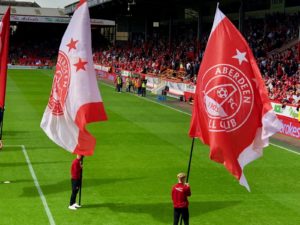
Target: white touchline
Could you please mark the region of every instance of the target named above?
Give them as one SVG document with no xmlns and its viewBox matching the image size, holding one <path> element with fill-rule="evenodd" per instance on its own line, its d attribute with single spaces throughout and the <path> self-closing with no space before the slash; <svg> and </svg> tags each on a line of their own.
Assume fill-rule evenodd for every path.
<svg viewBox="0 0 300 225">
<path fill-rule="evenodd" d="M 153 103 L 160 105 L 173 110 L 181 113 L 187 115 L 191 116 L 192 115 L 188 113 L 178 109 L 162 104 L 158 102 L 154 101 L 153 100 L 138 96 L 134 95 L 135 97 L 140 98 Z M 102 85 L 107 86 L 113 88 L 114 88 L 114 87 L 110 85 L 105 83 L 101 83 Z"/>
<path fill-rule="evenodd" d="M 278 145 L 271 143 L 269 144 L 274 146 L 285 150 L 291 152 L 295 154 L 300 155 L 300 153 L 292 150 L 279 145 Z"/>
<path fill-rule="evenodd" d="M 170 106 L 165 105 L 158 102 L 154 101 L 150 99 L 144 98 L 139 96 L 133 95 L 137 97 L 153 103 L 160 105 L 173 110 L 189 116 L 191 116 L 191 114 L 178 109 L 174 108 Z M 300 155 L 300 153 L 284 147 L 282 146 L 271 143 L 269 144 L 274 146 L 290 152 L 295 154 Z M 107 86 L 113 88 L 114 88 L 114 86 L 101 82 L 101 85 Z"/>
<path fill-rule="evenodd" d="M 30 172 L 33 179 L 35 185 L 37 189 L 43 204 L 44 208 L 49 220 L 50 225 L 55 225 L 55 222 L 52 215 L 47 203 L 46 199 L 39 184 L 33 168 L 30 160 L 25 147 L 24 145 L 6 145 L 3 147 L 21 147 L 24 155 L 26 159 L 29 169 Z"/>
</svg>

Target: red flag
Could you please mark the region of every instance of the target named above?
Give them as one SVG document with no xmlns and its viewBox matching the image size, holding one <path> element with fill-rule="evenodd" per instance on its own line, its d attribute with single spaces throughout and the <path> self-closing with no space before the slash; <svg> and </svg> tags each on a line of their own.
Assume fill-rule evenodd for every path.
<svg viewBox="0 0 300 225">
<path fill-rule="evenodd" d="M 0 108 L 4 109 L 5 101 L 6 86 L 7 70 L 7 66 L 9 47 L 10 27 L 10 7 L 8 7 L 8 8 L 0 23 Z"/>
<path fill-rule="evenodd" d="M 201 139 L 203 143 L 210 146 L 210 158 L 215 161 L 221 163 L 239 180 L 240 184 L 250 190 L 247 182 L 243 173 L 243 167 L 249 163 L 262 155 L 262 148 L 268 146 L 268 138 L 280 129 L 281 124 L 274 113 L 270 104 L 264 83 L 252 52 L 244 38 L 224 14 L 217 7 L 213 27 L 207 45 L 202 63 L 198 75 L 194 105 L 189 133 L 191 137 L 197 137 Z"/>
<path fill-rule="evenodd" d="M 96 140 L 85 128 L 86 124 L 107 119 L 97 82 L 93 61 L 91 43 L 91 36 L 90 17 L 86 0 L 81 0 L 77 7 L 64 35 L 61 42 L 57 62 L 52 88 L 48 104 L 45 111 L 41 122 L 41 126 L 50 139 L 63 148 L 72 153 L 83 155 L 92 155 L 94 151 Z"/>
</svg>

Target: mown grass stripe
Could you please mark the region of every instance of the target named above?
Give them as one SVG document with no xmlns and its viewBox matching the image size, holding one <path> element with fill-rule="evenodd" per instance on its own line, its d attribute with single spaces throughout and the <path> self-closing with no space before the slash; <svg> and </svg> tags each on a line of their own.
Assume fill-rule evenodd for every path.
<svg viewBox="0 0 300 225">
<path fill-rule="evenodd" d="M 156 104 L 157 104 L 170 109 L 186 115 L 191 116 L 191 114 L 181 110 L 175 108 L 158 102 L 154 101 L 150 99 L 135 95 L 133 95 L 137 97 L 153 103 Z M 282 149 L 295 154 L 300 155 L 300 153 L 298 152 L 287 148 L 273 143 L 270 140 L 270 145 L 273 145 L 274 146 Z M 115 88 L 115 87 L 106 83 L 103 82 L 100 84 L 108 87 Z"/>
<path fill-rule="evenodd" d="M 24 145 L 7 145 L 4 147 L 19 147 L 21 148 L 26 160 L 27 164 L 35 185 L 36 187 L 42 202 L 46 213 L 48 218 L 49 222 L 50 225 L 56 225 L 53 217 L 49 207 L 47 203 L 46 199 L 40 186 L 34 170 L 33 168 L 30 160 L 25 147 Z"/>
</svg>

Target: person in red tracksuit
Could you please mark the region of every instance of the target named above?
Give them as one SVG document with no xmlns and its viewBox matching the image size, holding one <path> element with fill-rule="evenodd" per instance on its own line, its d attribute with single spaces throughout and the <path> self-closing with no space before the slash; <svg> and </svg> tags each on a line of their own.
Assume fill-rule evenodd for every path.
<svg viewBox="0 0 300 225">
<path fill-rule="evenodd" d="M 190 187 L 188 183 L 185 183 L 186 179 L 186 174 L 184 173 L 180 173 L 177 175 L 178 181 L 178 183 L 173 186 L 172 189 L 172 197 L 174 209 L 174 225 L 178 225 L 179 220 L 181 215 L 185 225 L 189 225 L 189 216 L 188 205 L 189 207 L 188 197 L 191 196 L 191 192 Z"/>
<path fill-rule="evenodd" d="M 78 154 L 75 160 L 73 160 L 71 167 L 71 176 L 72 192 L 70 200 L 70 204 L 68 208 L 72 210 L 77 210 L 77 208 L 82 207 L 76 203 L 76 197 L 81 185 L 82 171 L 82 166 L 81 162 L 82 156 Z"/>
</svg>

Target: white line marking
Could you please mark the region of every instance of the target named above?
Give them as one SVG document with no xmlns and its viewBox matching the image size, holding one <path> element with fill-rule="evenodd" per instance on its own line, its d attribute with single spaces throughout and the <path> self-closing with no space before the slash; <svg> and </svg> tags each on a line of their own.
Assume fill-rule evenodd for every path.
<svg viewBox="0 0 300 225">
<path fill-rule="evenodd" d="M 189 116 L 191 116 L 191 114 L 175 108 L 171 107 L 172 106 L 165 105 L 147 98 L 135 95 L 132 95 L 138 98 L 140 98 L 153 103 L 160 105 L 173 110 Z M 102 85 L 107 86 L 113 88 L 115 87 L 108 84 L 101 82 Z M 125 92 L 124 92 L 124 93 L 128 94 Z"/>
<path fill-rule="evenodd" d="M 159 103 L 150 99 L 149 99 L 142 97 L 134 95 L 134 96 L 145 100 L 151 102 L 165 107 L 173 110 L 184 114 L 187 115 L 191 116 L 191 114 L 178 109 L 174 108 L 170 106 Z M 274 144 L 270 142 L 271 143 L 269 144 L 274 146 L 290 152 L 295 154 L 300 155 L 300 153 L 284 147 L 279 145 Z M 103 82 L 101 82 L 101 85 L 107 86 L 113 88 L 115 87 L 113 86 L 112 86 Z"/>
<path fill-rule="evenodd" d="M 284 147 L 276 144 L 271 143 L 269 144 L 274 146 L 285 150 L 295 154 L 300 155 L 300 153 L 296 151 L 294 151 L 290 149 Z"/>
<path fill-rule="evenodd" d="M 29 169 L 30 172 L 33 179 L 35 185 L 37 189 L 41 199 L 44 206 L 45 211 L 48 217 L 50 225 L 55 225 L 55 222 L 52 215 L 47 203 L 46 199 L 38 182 L 38 180 L 36 176 L 30 160 L 25 147 L 24 145 L 6 145 L 3 147 L 21 147 L 24 155 L 26 159 Z"/>
</svg>

